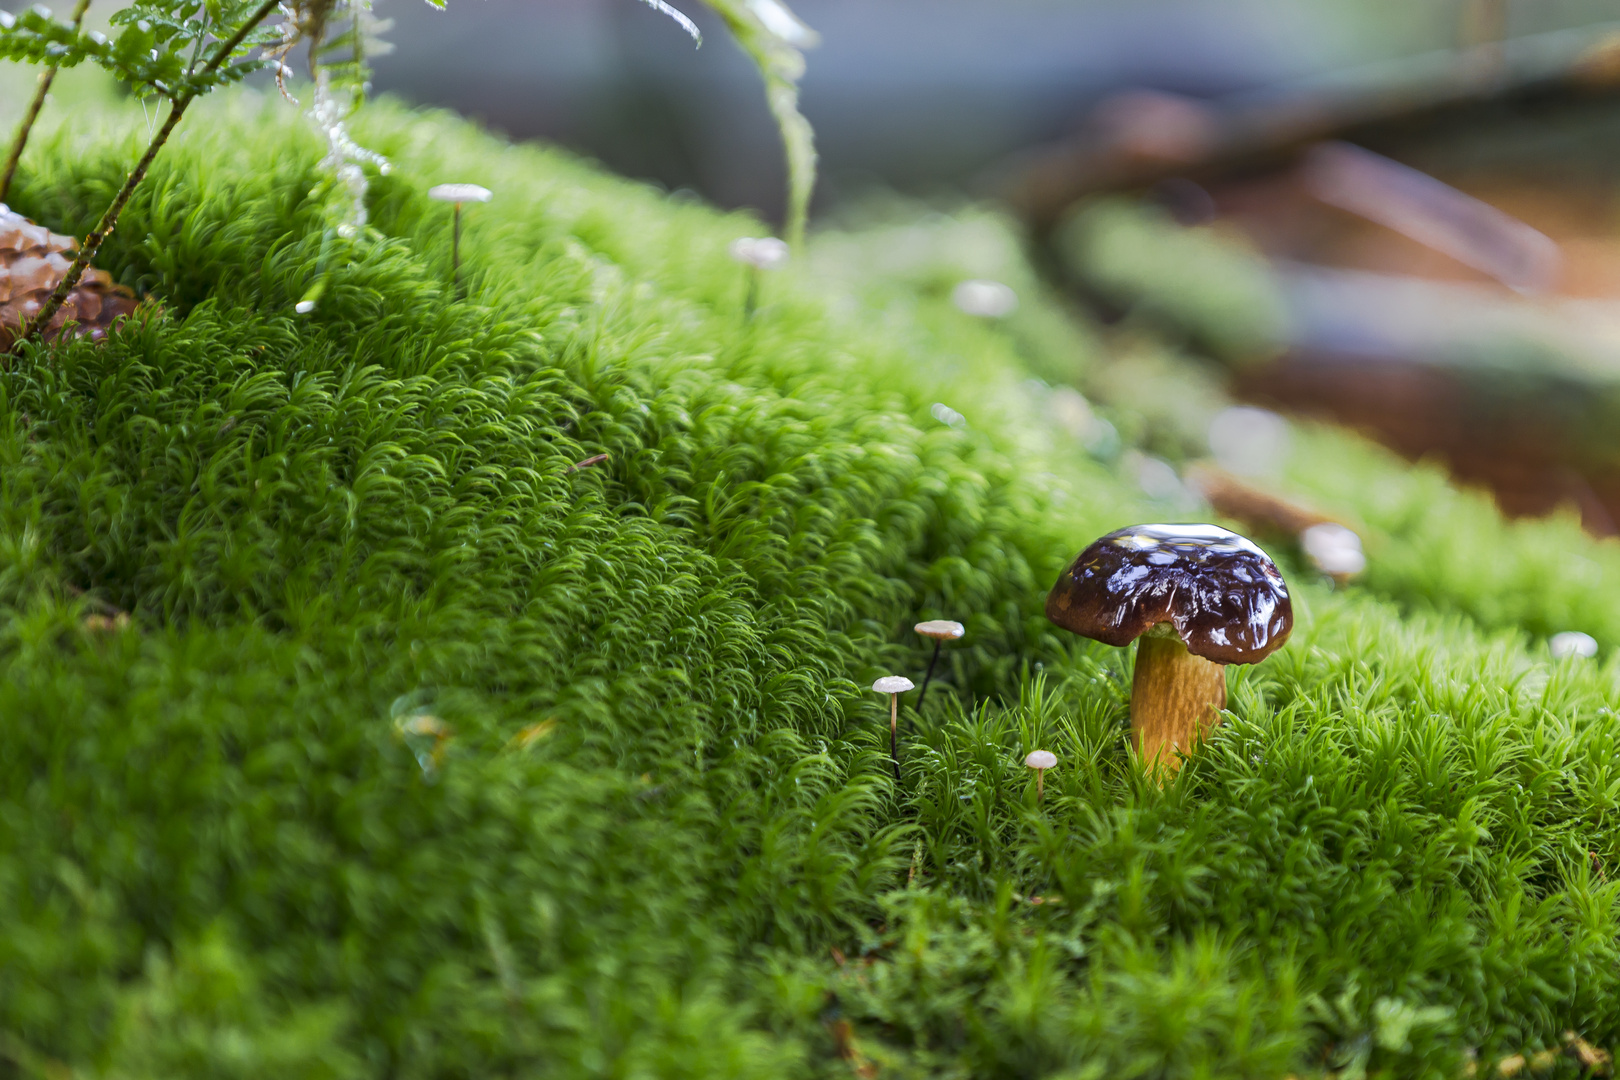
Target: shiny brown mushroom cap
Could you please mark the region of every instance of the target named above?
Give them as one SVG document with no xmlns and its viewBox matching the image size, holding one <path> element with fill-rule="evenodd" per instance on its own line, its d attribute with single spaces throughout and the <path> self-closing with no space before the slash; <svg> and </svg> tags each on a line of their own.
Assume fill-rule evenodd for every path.
<svg viewBox="0 0 1620 1080">
<path fill-rule="evenodd" d="M 1257 663 L 1285 642 L 1292 628 L 1292 611 L 1287 586 L 1271 560 L 1252 541 L 1214 525 L 1143 524 L 1111 532 L 1084 549 L 1060 577 L 1046 600 L 1046 617 L 1060 627 L 1113 646 L 1125 646 L 1156 624 L 1169 623 L 1191 653 L 1222 664 Z"/>
</svg>

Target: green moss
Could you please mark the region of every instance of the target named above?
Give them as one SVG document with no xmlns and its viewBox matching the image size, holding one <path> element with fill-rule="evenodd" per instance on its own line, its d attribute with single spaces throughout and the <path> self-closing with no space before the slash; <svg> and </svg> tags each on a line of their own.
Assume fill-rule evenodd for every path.
<svg viewBox="0 0 1620 1080">
<path fill-rule="evenodd" d="M 197 114 L 131 205 L 101 262 L 164 306 L 107 343 L 31 354 L 0 374 L 0 1052 L 14 1072 L 122 1076 L 835 1076 L 871 1063 L 885 1075 L 1268 1076 L 1356 1067 L 1398 1075 L 1455 1075 L 1466 1054 L 1531 1050 L 1572 1029 L 1601 1044 L 1619 1037 L 1616 896 L 1614 662 L 1550 664 L 1530 638 L 1575 620 L 1614 647 L 1600 596 L 1615 555 L 1563 523 L 1508 527 L 1478 501 L 1335 435 L 1307 438 L 1293 479 L 1374 527 L 1369 587 L 1336 594 L 1292 568 L 1301 626 L 1281 654 L 1232 676 L 1231 719 L 1167 791 L 1144 783 L 1125 750 L 1128 654 L 1059 635 L 1039 614 L 1045 588 L 1077 547 L 1109 528 L 1156 515 L 1151 503 L 1052 420 L 1040 382 L 1084 375 L 1094 341 L 1030 289 L 1021 318 L 988 326 L 950 310 L 941 285 L 976 255 L 872 272 L 873 288 L 831 296 L 825 266 L 859 260 L 859 238 L 828 238 L 811 264 L 772 278 L 752 321 L 726 243 L 758 227 L 603 176 L 554 152 L 505 146 L 451 119 L 377 106 L 362 137 L 396 162 L 374 189 L 375 239 L 352 248 L 333 237 L 314 141 L 285 106 L 238 94 Z M 119 175 L 141 114 L 112 108 L 35 141 L 14 203 L 57 229 L 82 229 Z M 920 671 L 927 654 L 908 626 L 931 616 L 968 624 L 924 716 L 906 715 L 903 783 L 890 779 L 876 673 Z M 485 183 L 497 198 L 467 215 L 469 301 L 450 302 L 447 212 L 422 193 L 446 179 Z M 1039 806 L 1021 756 L 1038 745 L 1060 756 Z M 108 604 L 134 614 L 124 633 L 85 627 Z M 319 281 L 321 301 L 307 318 L 292 308 Z M 951 427 L 930 414 L 939 401 L 967 418 Z"/>
</svg>

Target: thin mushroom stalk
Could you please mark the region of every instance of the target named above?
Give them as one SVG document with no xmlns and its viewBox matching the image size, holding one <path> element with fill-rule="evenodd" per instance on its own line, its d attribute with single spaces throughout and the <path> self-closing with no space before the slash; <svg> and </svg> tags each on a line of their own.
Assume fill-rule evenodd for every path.
<svg viewBox="0 0 1620 1080">
<path fill-rule="evenodd" d="M 1041 750 L 1035 750 L 1025 757 L 1025 766 L 1036 771 L 1037 783 L 1037 801 L 1038 805 L 1042 803 L 1044 798 L 1044 774 L 1046 770 L 1055 767 L 1057 760 L 1056 756 L 1049 751 Z"/>
<path fill-rule="evenodd" d="M 462 206 L 468 202 L 489 202 L 493 194 L 490 190 L 474 184 L 442 184 L 429 189 L 429 197 L 434 200 L 453 203 L 452 254 L 452 294 L 460 298 L 459 267 L 459 247 L 462 228 Z"/>
<path fill-rule="evenodd" d="M 897 746 L 897 719 L 898 695 L 891 695 L 891 757 L 895 770 L 897 781 L 900 777 Z"/>
<path fill-rule="evenodd" d="M 920 712 L 942 648 L 942 640 L 935 639 L 931 656 L 919 694 L 917 709 Z"/>
<path fill-rule="evenodd" d="M 1288 588 L 1273 562 L 1252 541 L 1214 525 L 1143 524 L 1108 533 L 1081 552 L 1060 577 L 1047 598 L 1046 615 L 1057 626 L 1119 648 L 1139 642 L 1130 706 L 1133 737 L 1146 772 L 1162 784 L 1178 771 L 1184 757 L 1213 729 L 1226 702 L 1225 665 L 1257 663 L 1285 642 L 1293 626 Z"/>
<path fill-rule="evenodd" d="M 875 681 L 872 688 L 875 692 L 889 694 L 891 701 L 890 727 L 891 731 L 891 759 L 895 778 L 898 784 L 901 778 L 897 739 L 898 701 L 899 694 L 914 689 L 914 684 L 905 676 L 885 676 Z"/>
<path fill-rule="evenodd" d="M 944 642 L 950 640 L 957 640 L 964 636 L 965 628 L 961 623 L 948 620 L 929 620 L 915 625 L 914 631 L 924 637 L 931 638 L 935 644 L 916 706 L 918 716 L 922 716 L 922 708 L 931 679 Z"/>
<path fill-rule="evenodd" d="M 453 206 L 452 259 L 452 287 L 459 295 L 459 245 L 461 233 L 462 202 L 458 201 Z"/>
<path fill-rule="evenodd" d="M 765 271 L 774 270 L 785 264 L 791 255 L 789 246 L 783 241 L 774 237 L 740 237 L 732 242 L 729 248 L 730 257 L 748 268 L 747 272 L 744 302 L 744 320 L 752 320 L 757 309 Z"/>
</svg>

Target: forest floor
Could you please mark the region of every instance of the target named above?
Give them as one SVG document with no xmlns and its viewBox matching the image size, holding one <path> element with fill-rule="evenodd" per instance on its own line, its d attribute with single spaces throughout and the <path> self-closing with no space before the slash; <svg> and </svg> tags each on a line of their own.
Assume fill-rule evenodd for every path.
<svg viewBox="0 0 1620 1080">
<path fill-rule="evenodd" d="M 1341 432 L 1298 425 L 1281 487 L 1355 523 L 1367 538 L 1369 573 L 1337 591 L 1285 547 L 1274 552 L 1293 589 L 1297 626 L 1287 647 L 1257 666 L 1232 669 L 1226 721 L 1165 789 L 1145 779 L 1126 741 L 1131 653 L 1072 637 L 1043 619 L 1044 594 L 1076 551 L 1109 529 L 1188 513 L 1149 496 L 1114 453 L 1093 452 L 1054 409 L 1056 389 L 1095 377 L 1105 342 L 1042 290 L 993 216 L 970 212 L 823 233 L 744 310 L 745 278 L 726 246 L 760 225 L 603 174 L 556 151 L 507 145 L 455 118 L 378 103 L 360 117 L 357 136 L 394 163 L 371 187 L 369 233 L 343 241 L 317 138 L 291 105 L 240 91 L 196 109 L 137 195 L 97 263 L 155 301 L 111 340 L 29 353 L 0 372 L 0 1055 L 0 1075 L 112 1077 L 1460 1076 L 1500 1062 L 1574 1075 L 1583 1048 L 1620 1042 L 1620 546 L 1586 539 L 1571 517 L 1508 524 L 1481 498 Z M 57 110 L 24 159 L 13 208 L 61 232 L 85 233 L 136 155 L 147 121 L 128 103 Z M 890 774 L 886 700 L 866 689 L 882 673 L 921 678 L 929 650 L 909 627 L 931 617 L 965 623 L 920 714 L 901 709 L 900 781 Z M 443 181 L 483 183 L 496 197 L 466 213 L 463 299 L 449 286 L 449 211 L 424 193 Z M 986 322 L 951 306 L 956 281 L 988 275 L 1019 288 L 1018 314 Z M 1545 637 L 1576 628 L 1600 641 L 1599 660 L 1551 660 Z M 1023 756 L 1037 747 L 1058 755 L 1041 802 Z M 1146 436 L 1124 406 L 1114 416 L 1129 448 Z"/>
</svg>

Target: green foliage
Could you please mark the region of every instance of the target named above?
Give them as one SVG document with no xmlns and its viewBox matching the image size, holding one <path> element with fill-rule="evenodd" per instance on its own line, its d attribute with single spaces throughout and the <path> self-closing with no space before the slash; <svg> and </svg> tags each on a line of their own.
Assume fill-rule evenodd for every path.
<svg viewBox="0 0 1620 1080">
<path fill-rule="evenodd" d="M 268 29 L 253 28 L 232 47 L 224 50 L 227 41 L 261 12 L 261 0 L 138 0 L 111 16 L 117 32 L 112 38 L 54 18 L 46 8 L 33 6 L 0 27 L 0 58 L 70 68 L 89 61 L 142 93 L 156 93 L 172 100 L 199 96 L 242 79 L 265 63 L 247 54 L 279 38 Z"/>
<path fill-rule="evenodd" d="M 1232 672 L 1229 720 L 1167 790 L 1144 782 L 1125 745 L 1129 654 L 1057 634 L 1039 605 L 1063 561 L 1101 531 L 1155 514 L 1146 497 L 1051 418 L 1043 379 L 1085 370 L 1087 345 L 1023 278 L 981 222 L 943 222 L 939 244 L 852 301 L 823 293 L 823 267 L 859 259 L 860 235 L 842 235 L 776 278 L 753 320 L 727 242 L 758 224 L 679 203 L 540 150 L 505 148 L 457 122 L 380 105 L 356 126 L 397 164 L 369 198 L 377 242 L 333 240 L 315 183 L 322 146 L 276 104 L 232 93 L 174 143 L 103 250 L 103 264 L 164 304 L 106 342 L 30 352 L 0 374 L 0 965 L 0 1068 L 20 1075 L 633 1076 L 1054 1076 L 1444 1076 L 1578 1032 L 1599 1045 L 1620 1042 L 1617 818 L 1620 674 L 1613 663 L 1548 663 L 1526 638 L 1548 611 L 1465 575 L 1422 577 L 1406 545 L 1502 544 L 1553 597 L 1591 586 L 1481 508 L 1452 535 L 1413 508 L 1420 495 L 1474 502 L 1364 450 L 1338 497 L 1373 514 L 1385 485 L 1402 494 L 1373 553 L 1397 571 L 1338 594 L 1289 567 L 1301 623 L 1288 647 L 1261 666 Z M 120 180 L 139 110 L 47 132 L 18 181 L 17 207 L 63 231 L 81 229 Z M 860 687 L 882 672 L 920 673 L 929 651 L 907 628 L 927 617 L 960 618 L 969 636 L 946 652 L 924 716 L 902 710 L 902 783 L 888 775 L 885 703 Z M 423 195 L 454 161 L 498 195 L 465 223 L 466 301 L 450 297 L 448 210 Z M 1018 280 L 1027 312 L 989 325 L 950 308 L 944 283 L 967 272 Z M 1059 755 L 1039 804 L 1022 755 L 1039 746 Z M 1306 442 L 1298 469 L 1345 456 L 1343 442 Z M 1609 548 L 1560 532 L 1566 554 L 1606 561 Z M 126 631 L 86 623 L 112 606 L 133 613 Z M 292 309 L 317 278 L 329 283 L 309 318 Z M 953 427 L 930 415 L 943 400 L 967 418 Z"/>
<path fill-rule="evenodd" d="M 781 135 L 786 156 L 788 179 L 788 207 L 784 232 L 789 243 L 802 246 L 816 170 L 813 130 L 798 108 L 798 83 L 806 67 L 801 49 L 815 45 L 818 37 L 788 9 L 783 0 L 704 0 L 720 15 L 745 53 L 753 60 L 765 84 L 767 103 Z"/>
<path fill-rule="evenodd" d="M 1085 206 L 1064 223 L 1057 243 L 1070 271 L 1115 302 L 1193 339 L 1199 346 L 1230 363 L 1239 365 L 1273 355 L 1283 342 L 1287 316 L 1279 289 L 1263 259 L 1236 235 L 1223 235 L 1208 228 L 1188 229 L 1175 224 L 1165 215 L 1118 199 Z"/>
</svg>

